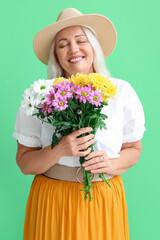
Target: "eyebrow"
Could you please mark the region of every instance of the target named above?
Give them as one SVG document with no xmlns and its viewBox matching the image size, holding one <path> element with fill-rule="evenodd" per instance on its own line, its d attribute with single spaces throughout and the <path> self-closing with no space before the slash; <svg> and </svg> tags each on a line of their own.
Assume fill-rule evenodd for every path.
<svg viewBox="0 0 160 240">
<path fill-rule="evenodd" d="M 82 36 L 87 37 L 85 35 L 81 34 L 79 35 L 74 36 L 77 37 Z M 67 40 L 67 38 L 63 38 L 58 41 L 59 42 L 65 40 Z"/>
</svg>

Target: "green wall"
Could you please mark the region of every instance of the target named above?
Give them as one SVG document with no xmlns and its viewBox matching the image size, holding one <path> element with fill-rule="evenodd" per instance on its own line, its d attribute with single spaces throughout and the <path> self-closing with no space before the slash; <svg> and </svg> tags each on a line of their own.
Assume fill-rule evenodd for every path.
<svg viewBox="0 0 160 240">
<path fill-rule="evenodd" d="M 116 47 L 111 55 L 106 59 L 106 63 L 113 77 L 122 79 L 128 81 L 136 91 L 143 105 L 146 119 L 146 131 L 142 140 L 143 149 L 139 162 L 122 175 L 125 189 L 128 208 L 130 240 L 143 240 L 158 239 L 159 226 L 160 220 L 160 208 L 159 204 L 160 190 L 158 177 L 160 164 L 159 149 L 159 119 L 160 115 L 158 103 L 158 94 L 160 88 L 158 59 L 160 37 L 159 30 L 159 1 L 136 1 L 125 0 L 121 1 L 115 0 L 110 1 L 106 0 L 93 1 L 89 0 L 73 1 L 74 0 L 66 1 L 62 0 L 59 4 L 49 0 L 44 1 L 40 0 L 28 1 L 21 0 L 1 2 L 1 13 L 0 17 L 1 27 L 1 57 L 0 86 L 1 92 L 0 96 L 1 100 L 1 141 L 0 201 L 0 239 L 7 240 L 22 240 L 25 211 L 27 199 L 32 181 L 34 176 L 29 175 L 27 176 L 23 175 L 17 165 L 15 160 L 17 147 L 16 140 L 11 136 L 14 129 L 15 115 L 21 100 L 21 96 L 24 90 L 29 87 L 32 82 L 41 78 L 46 78 L 46 74 L 47 68 L 35 56 L 32 45 L 33 39 L 36 33 L 46 26 L 56 21 L 57 16 L 62 9 L 70 7 L 76 8 L 85 14 L 90 13 L 98 13 L 107 16 L 113 23 L 117 31 L 118 38 Z"/>
</svg>

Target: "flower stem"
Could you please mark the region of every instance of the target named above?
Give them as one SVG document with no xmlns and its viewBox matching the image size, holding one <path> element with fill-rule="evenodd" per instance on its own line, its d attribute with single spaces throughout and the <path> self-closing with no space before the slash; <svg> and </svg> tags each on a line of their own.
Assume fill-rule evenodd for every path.
<svg viewBox="0 0 160 240">
<path fill-rule="evenodd" d="M 76 121 L 77 122 L 78 122 L 77 118 L 73 111 L 71 107 L 69 106 L 68 110 L 69 110 L 72 116 Z"/>
<path fill-rule="evenodd" d="M 103 181 L 107 182 L 107 183 L 111 189 L 111 185 L 110 184 L 105 177 L 103 173 L 99 173 L 99 177 L 102 178 Z"/>
<path fill-rule="evenodd" d="M 83 191 L 84 189 L 85 193 L 84 200 L 86 201 L 88 199 L 87 194 L 89 194 L 90 201 L 94 200 L 93 199 L 91 195 L 91 187 L 92 187 L 91 183 L 91 179 L 92 175 L 89 171 L 85 171 L 83 167 L 81 168 L 83 168 L 83 172 L 84 186 L 85 184 L 84 188 L 79 191 Z"/>
<path fill-rule="evenodd" d="M 43 122 L 49 123 L 47 122 L 49 121 L 45 121 L 44 119 L 42 119 L 38 116 L 37 115 L 38 119 L 39 119 Z"/>
</svg>

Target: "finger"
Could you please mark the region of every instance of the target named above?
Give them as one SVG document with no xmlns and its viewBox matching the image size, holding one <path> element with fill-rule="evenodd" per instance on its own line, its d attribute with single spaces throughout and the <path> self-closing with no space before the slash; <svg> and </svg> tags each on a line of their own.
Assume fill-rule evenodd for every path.
<svg viewBox="0 0 160 240">
<path fill-rule="evenodd" d="M 78 156 L 83 157 L 84 157 L 90 153 L 91 149 L 91 148 L 86 149 L 88 150 L 83 151 L 79 152 L 81 151 L 78 152 Z"/>
<path fill-rule="evenodd" d="M 100 156 L 98 157 L 103 156 L 105 155 L 107 159 L 108 157 L 105 151 L 101 150 L 96 150 L 98 151 L 95 151 L 89 154 L 85 159 L 88 160 L 94 157 L 94 158 Z"/>
<path fill-rule="evenodd" d="M 81 128 L 77 130 L 76 130 L 73 132 L 71 134 L 77 137 L 78 136 L 85 133 L 91 132 L 93 129 L 90 127 L 84 127 L 86 128 Z"/>
<path fill-rule="evenodd" d="M 77 144 L 79 145 L 89 141 L 89 140 L 93 139 L 94 135 L 95 134 L 88 134 L 90 135 L 83 136 L 79 138 L 76 139 Z"/>
<path fill-rule="evenodd" d="M 77 146 L 78 150 L 82 150 L 87 148 L 92 145 L 95 141 L 94 137 L 93 139 L 92 139 L 89 141 L 83 144 Z"/>
<path fill-rule="evenodd" d="M 109 174 L 108 171 L 110 170 L 107 168 L 101 168 L 92 170 L 91 169 L 91 173 L 100 173 Z"/>
<path fill-rule="evenodd" d="M 96 163 L 89 165 L 85 167 L 85 170 L 91 170 L 100 168 L 104 168 L 107 167 L 106 164 L 106 162 L 99 162 L 97 163 Z"/>
<path fill-rule="evenodd" d="M 89 160 L 86 160 L 84 164 L 82 165 L 86 167 L 97 163 L 104 163 L 104 160 L 103 162 L 101 161 L 100 161 L 99 157 L 96 157 Z M 105 162 L 105 164 L 106 164 L 106 163 Z"/>
</svg>

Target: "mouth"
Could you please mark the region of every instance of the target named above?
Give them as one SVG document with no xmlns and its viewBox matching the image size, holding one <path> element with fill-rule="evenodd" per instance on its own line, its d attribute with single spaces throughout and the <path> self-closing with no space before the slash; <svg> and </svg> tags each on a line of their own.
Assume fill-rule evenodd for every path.
<svg viewBox="0 0 160 240">
<path fill-rule="evenodd" d="M 73 58 L 69 60 L 67 61 L 71 63 L 76 63 L 82 61 L 84 58 L 84 56 L 80 56 L 82 57 Z"/>
</svg>

